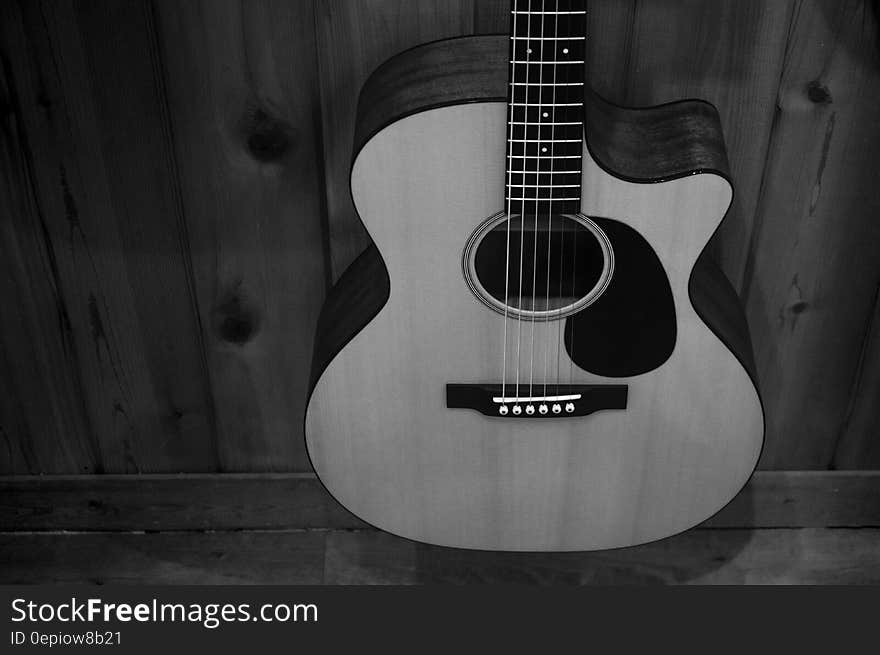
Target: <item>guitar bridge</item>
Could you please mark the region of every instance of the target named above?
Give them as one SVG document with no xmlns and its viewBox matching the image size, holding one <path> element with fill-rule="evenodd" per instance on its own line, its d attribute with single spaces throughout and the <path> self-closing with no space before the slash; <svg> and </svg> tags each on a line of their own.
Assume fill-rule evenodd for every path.
<svg viewBox="0 0 880 655">
<path fill-rule="evenodd" d="M 523 385 L 518 385 L 479 384 L 446 384 L 446 407 L 452 409 L 469 409 L 477 411 L 486 416 L 506 418 L 548 418 L 581 417 L 603 410 L 626 409 L 628 393 L 628 385 Z"/>
</svg>

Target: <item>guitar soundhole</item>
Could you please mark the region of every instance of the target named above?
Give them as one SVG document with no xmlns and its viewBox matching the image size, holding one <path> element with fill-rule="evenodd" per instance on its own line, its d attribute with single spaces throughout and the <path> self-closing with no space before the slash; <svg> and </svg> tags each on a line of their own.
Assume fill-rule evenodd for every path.
<svg viewBox="0 0 880 655">
<path fill-rule="evenodd" d="M 571 215 L 511 217 L 502 214 L 491 218 L 476 230 L 466 245 L 463 262 L 465 278 L 475 295 L 486 305 L 499 312 L 539 320 L 557 320 L 578 312 L 596 300 L 609 284 L 613 270 L 613 254 L 609 240 L 601 229 L 588 217 Z"/>
</svg>

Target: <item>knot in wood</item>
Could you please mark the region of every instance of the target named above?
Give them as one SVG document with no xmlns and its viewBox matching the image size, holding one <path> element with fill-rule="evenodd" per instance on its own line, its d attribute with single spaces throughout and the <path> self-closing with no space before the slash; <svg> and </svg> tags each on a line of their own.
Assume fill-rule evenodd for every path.
<svg viewBox="0 0 880 655">
<path fill-rule="evenodd" d="M 232 293 L 216 306 L 215 313 L 215 328 L 220 338 L 227 342 L 242 346 L 253 339 L 259 328 L 259 319 L 257 311 L 237 293 Z"/>
<path fill-rule="evenodd" d="M 273 116 L 260 107 L 246 113 L 242 123 L 242 130 L 248 151 L 255 159 L 261 162 L 272 162 L 283 158 L 290 148 L 293 135 L 293 128 L 284 121 Z"/>
<path fill-rule="evenodd" d="M 829 88 L 817 80 L 813 80 L 807 84 L 806 92 L 810 101 L 817 104 L 829 104 L 832 102 L 832 98 Z"/>
</svg>

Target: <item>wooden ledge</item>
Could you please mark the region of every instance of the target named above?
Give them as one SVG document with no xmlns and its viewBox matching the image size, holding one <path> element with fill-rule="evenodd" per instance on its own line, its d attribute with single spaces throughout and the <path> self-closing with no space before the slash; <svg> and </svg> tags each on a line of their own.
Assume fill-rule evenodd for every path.
<svg viewBox="0 0 880 655">
<path fill-rule="evenodd" d="M 360 529 L 369 527 L 337 504 L 312 473 L 284 474 L 223 474 L 0 477 L 0 531 L 130 531 Z M 823 471 L 786 472 L 760 471 L 728 506 L 700 527 L 707 528 L 767 528 L 880 527 L 880 471 L 827 472 Z"/>
</svg>

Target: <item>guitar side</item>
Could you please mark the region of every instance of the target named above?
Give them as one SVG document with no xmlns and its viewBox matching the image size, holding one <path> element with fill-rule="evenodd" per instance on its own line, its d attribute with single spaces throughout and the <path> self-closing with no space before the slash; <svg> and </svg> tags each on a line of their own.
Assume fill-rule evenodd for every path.
<svg viewBox="0 0 880 655">
<path fill-rule="evenodd" d="M 459 547 L 505 550 L 582 550 L 632 545 L 677 533 L 709 517 L 733 497 L 753 471 L 763 441 L 763 420 L 747 329 L 735 292 L 717 268 L 701 253 L 732 199 L 717 116 L 705 102 L 685 102 L 644 110 L 626 110 L 592 97 L 586 125 L 589 148 L 584 149 L 582 213 L 621 220 L 651 243 L 665 269 L 675 301 L 677 334 L 674 351 L 665 363 L 644 375 L 610 379 L 573 368 L 578 383 L 627 383 L 631 400 L 626 410 L 543 424 L 507 422 L 445 407 L 443 389 L 449 383 L 501 379 L 499 331 L 504 319 L 476 302 L 460 277 L 461 248 L 476 223 L 498 211 L 503 192 L 503 152 L 506 51 L 505 37 L 470 37 L 428 44 L 399 55 L 378 70 L 362 92 L 351 188 L 359 214 L 376 243 L 358 258 L 331 291 L 320 318 L 306 421 L 307 448 L 320 478 L 339 502 L 369 523 L 411 539 Z M 554 337 L 552 322 L 535 328 L 539 344 Z"/>
</svg>

